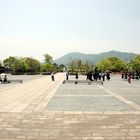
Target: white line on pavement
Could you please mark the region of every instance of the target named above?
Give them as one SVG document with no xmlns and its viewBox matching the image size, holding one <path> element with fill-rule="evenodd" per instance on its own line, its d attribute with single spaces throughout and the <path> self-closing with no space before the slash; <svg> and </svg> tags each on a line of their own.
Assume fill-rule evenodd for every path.
<svg viewBox="0 0 140 140">
<path fill-rule="evenodd" d="M 121 101 L 129 105 L 135 109 L 135 110 L 140 111 L 140 106 L 129 100 L 128 99 L 121 96 L 109 90 L 102 86 L 98 85 L 96 86 L 99 87 L 101 89 L 102 89 L 111 95 L 115 97 Z"/>
</svg>

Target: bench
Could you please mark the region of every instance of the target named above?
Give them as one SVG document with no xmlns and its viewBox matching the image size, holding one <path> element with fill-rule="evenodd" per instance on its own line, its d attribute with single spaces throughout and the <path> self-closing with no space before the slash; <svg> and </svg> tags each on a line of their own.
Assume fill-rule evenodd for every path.
<svg viewBox="0 0 140 140">
<path fill-rule="evenodd" d="M 90 85 L 90 84 L 94 83 L 98 83 L 103 85 L 103 81 L 99 81 L 93 80 L 94 81 L 86 80 L 65 80 L 64 79 L 63 84 L 68 83 L 76 83 L 74 84 L 82 83 L 86 83 Z"/>
<path fill-rule="evenodd" d="M 4 84 L 8 83 L 15 82 L 23 83 L 23 80 L 19 79 L 16 79 L 12 80 L 8 80 L 5 82 L 1 82 L 2 84 L 5 83 Z"/>
<path fill-rule="evenodd" d="M 11 82 L 16 82 L 23 83 L 23 80 L 19 79 L 16 79 L 12 80 L 7 80 Z"/>
</svg>

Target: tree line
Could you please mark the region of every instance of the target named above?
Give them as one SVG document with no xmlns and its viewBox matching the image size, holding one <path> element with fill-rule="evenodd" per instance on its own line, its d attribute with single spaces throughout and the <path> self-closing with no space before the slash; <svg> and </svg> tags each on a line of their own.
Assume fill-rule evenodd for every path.
<svg viewBox="0 0 140 140">
<path fill-rule="evenodd" d="M 116 57 L 111 57 L 105 58 L 96 64 L 94 64 L 90 62 L 84 62 L 79 59 L 76 59 L 72 60 L 65 66 L 62 64 L 58 66 L 53 60 L 53 57 L 48 54 L 45 54 L 44 57 L 44 62 L 42 63 L 35 59 L 30 57 L 16 57 L 10 56 L 4 60 L 2 61 L 0 61 L 0 68 L 3 68 L 8 70 L 13 74 L 36 74 L 40 73 L 45 74 L 51 72 L 63 71 L 64 67 L 71 73 L 79 72 L 84 73 L 86 73 L 91 71 L 106 72 L 104 71 L 117 72 L 122 72 L 124 71 L 136 73 L 140 74 L 140 55 L 138 55 L 134 58 L 128 62 L 122 60 Z"/>
<path fill-rule="evenodd" d="M 6 71 L 4 70 L 11 72 L 13 74 L 38 74 L 40 73 L 45 74 L 53 71 L 53 72 L 62 70 L 61 66 L 56 66 L 58 65 L 54 63 L 52 56 L 48 55 L 50 54 L 45 54 L 44 57 L 44 62 L 42 63 L 36 59 L 29 57 L 18 57 L 10 56 L 7 58 L 3 60 L 3 62 L 0 61 L 0 65 L 1 71 Z"/>
<path fill-rule="evenodd" d="M 80 60 L 79 59 L 73 60 L 68 64 L 68 68 L 71 73 L 72 73 L 76 71 L 83 72 L 81 73 L 86 73 L 92 71 L 103 72 L 107 71 L 114 72 L 130 72 L 140 74 L 140 55 L 137 55 L 137 56 L 128 62 L 122 60 L 122 59 L 115 57 L 108 57 L 103 59 L 99 62 L 96 64 L 94 64 L 90 62 L 83 62 Z"/>
</svg>

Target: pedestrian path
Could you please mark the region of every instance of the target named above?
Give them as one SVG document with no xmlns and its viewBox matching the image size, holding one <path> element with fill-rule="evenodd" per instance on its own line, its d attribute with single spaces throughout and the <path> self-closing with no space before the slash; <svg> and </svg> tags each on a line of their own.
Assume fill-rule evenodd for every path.
<svg viewBox="0 0 140 140">
<path fill-rule="evenodd" d="M 130 85 L 126 82 L 118 78 L 112 77 L 111 81 L 106 81 L 103 86 L 94 84 L 93 85 L 83 84 L 61 84 L 65 77 L 64 73 L 59 73 L 55 75 L 56 81 L 52 82 L 50 76 L 46 76 L 23 83 L 14 85 L 0 89 L 0 140 L 140 140 L 140 91 L 139 81 Z"/>
<path fill-rule="evenodd" d="M 62 83 L 63 79 L 63 74 L 57 74 L 56 77 L 56 81 L 52 82 L 50 77 L 44 77 L 34 80 L 21 84 L 17 84 L 8 88 L 7 87 L 2 89 L 0 92 L 0 112 L 26 112 L 39 111 L 40 113 L 41 109 L 43 112 L 44 104 L 46 104 L 46 100 L 48 99 L 48 93 L 53 92 L 55 92 L 55 89 Z"/>
</svg>

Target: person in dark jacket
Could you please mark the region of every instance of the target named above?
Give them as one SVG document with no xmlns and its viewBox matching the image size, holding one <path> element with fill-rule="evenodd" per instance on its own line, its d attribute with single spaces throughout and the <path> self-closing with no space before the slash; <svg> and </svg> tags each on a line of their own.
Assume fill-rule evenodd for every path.
<svg viewBox="0 0 140 140">
<path fill-rule="evenodd" d="M 54 74 L 52 71 L 51 76 L 52 81 L 55 81 Z"/>
<path fill-rule="evenodd" d="M 107 72 L 106 77 L 109 82 L 110 79 L 110 74 L 111 73 Z"/>
<path fill-rule="evenodd" d="M 66 80 L 70 79 L 69 78 L 69 74 L 70 73 L 66 72 Z"/>
<path fill-rule="evenodd" d="M 78 72 L 76 72 L 75 79 L 76 79 L 80 78 L 78 76 Z"/>
<path fill-rule="evenodd" d="M 130 72 L 128 75 L 128 83 L 131 83 L 132 74 Z"/>
</svg>

